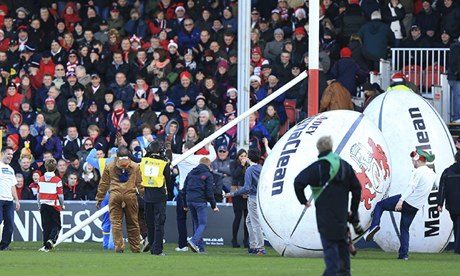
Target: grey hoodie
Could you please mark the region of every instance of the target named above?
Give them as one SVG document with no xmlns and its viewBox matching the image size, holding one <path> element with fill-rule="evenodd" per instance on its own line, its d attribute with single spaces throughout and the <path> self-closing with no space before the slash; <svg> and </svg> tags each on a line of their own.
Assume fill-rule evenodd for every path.
<svg viewBox="0 0 460 276">
<path fill-rule="evenodd" d="M 256 197 L 258 184 L 259 179 L 262 168 L 263 167 L 259 164 L 253 164 L 249 167 L 248 167 L 245 173 L 245 179 L 243 188 L 231 194 L 234 196 L 239 196 L 245 194 L 249 194 L 249 197 L 254 198 Z"/>
</svg>

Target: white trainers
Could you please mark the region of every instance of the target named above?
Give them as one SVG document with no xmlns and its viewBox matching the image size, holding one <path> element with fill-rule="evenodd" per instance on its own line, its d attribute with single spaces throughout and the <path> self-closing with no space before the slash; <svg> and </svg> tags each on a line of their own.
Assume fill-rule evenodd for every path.
<svg viewBox="0 0 460 276">
<path fill-rule="evenodd" d="M 380 226 L 376 225 L 378 226 L 373 227 L 373 228 L 368 230 L 363 236 L 363 237 L 367 243 L 368 242 L 373 241 L 373 238 L 376 233 L 380 230 Z"/>
<path fill-rule="evenodd" d="M 181 248 L 180 247 L 176 247 L 175 250 L 175 251 L 180 252 L 188 252 L 189 250 L 190 249 L 186 246 Z"/>
<path fill-rule="evenodd" d="M 44 247 L 41 248 L 37 251 L 42 252 L 49 252 L 49 250 Z"/>
</svg>

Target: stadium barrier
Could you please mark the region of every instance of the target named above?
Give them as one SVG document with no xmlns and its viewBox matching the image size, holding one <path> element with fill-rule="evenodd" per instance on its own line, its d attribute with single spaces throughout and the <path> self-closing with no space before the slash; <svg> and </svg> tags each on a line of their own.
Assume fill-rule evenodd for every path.
<svg viewBox="0 0 460 276">
<path fill-rule="evenodd" d="M 205 146 L 227 131 L 250 115 L 269 103 L 307 77 L 307 71 L 304 71 L 296 77 L 268 96 L 252 107 L 247 110 L 243 113 L 227 124 L 196 145 L 191 149 L 181 155 L 173 160 L 172 161 L 171 166 L 175 166 L 186 158 Z M 56 246 L 71 237 L 83 228 L 91 223 L 108 211 L 109 208 L 108 205 L 93 213 L 93 214 L 83 221 L 80 222 L 68 231 L 61 235 L 59 237 L 54 246 Z M 175 217 L 175 214 L 172 215 Z"/>
<path fill-rule="evenodd" d="M 13 241 L 35 242 L 42 240 L 41 216 L 36 201 L 21 201 L 21 209 L 15 212 L 14 221 L 14 226 Z M 218 204 L 220 212 L 214 213 L 209 207 L 208 212 L 213 214 L 208 215 L 208 223 L 204 238 L 207 245 L 218 246 L 231 245 L 232 235 L 233 207 L 229 204 Z M 66 203 L 66 210 L 61 211 L 61 217 L 62 227 L 60 235 L 79 224 L 97 211 L 95 201 L 70 201 Z M 82 228 L 72 236 L 62 241 L 66 243 L 102 242 L 102 221 L 98 218 L 91 223 Z M 169 243 L 178 243 L 178 238 L 176 220 L 175 202 L 168 202 L 166 210 L 167 217 L 165 225 L 165 240 Z M 240 224 L 239 241 L 243 242 L 243 223 Z M 187 226 L 189 236 L 193 231 L 191 220 L 188 220 Z"/>
<path fill-rule="evenodd" d="M 449 50 L 449 48 L 391 48 L 391 70 L 390 74 L 396 71 L 401 71 L 405 74 L 407 79 L 418 87 L 423 96 L 432 99 L 434 96 L 433 86 L 437 86 L 440 85 L 441 78 L 441 74 L 445 73 L 447 68 L 447 61 Z"/>
</svg>

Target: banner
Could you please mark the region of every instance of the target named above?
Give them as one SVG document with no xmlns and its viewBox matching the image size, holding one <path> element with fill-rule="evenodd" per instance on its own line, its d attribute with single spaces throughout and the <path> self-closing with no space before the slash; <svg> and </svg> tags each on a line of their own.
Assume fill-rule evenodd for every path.
<svg viewBox="0 0 460 276">
<path fill-rule="evenodd" d="M 208 207 L 208 222 L 203 238 L 207 245 L 217 246 L 230 245 L 232 237 L 233 206 L 225 204 L 218 204 L 220 212 L 215 213 Z M 14 241 L 42 241 L 41 216 L 36 201 L 21 201 L 21 209 L 15 213 L 14 220 L 15 224 L 13 238 Z M 97 210 L 95 201 L 66 201 L 66 210 L 61 211 L 61 234 L 67 231 L 90 216 Z M 89 242 L 102 242 L 101 220 L 97 218 L 94 222 L 84 227 L 73 236 L 65 241 L 78 243 Z M 175 202 L 168 202 L 166 210 L 165 238 L 167 243 L 177 243 L 178 239 L 178 235 L 176 219 L 176 209 Z M 193 232 L 190 213 L 187 217 L 188 237 L 190 237 Z M 239 240 L 242 245 L 243 239 L 243 226 L 245 222 L 241 220 L 239 235 Z"/>
</svg>

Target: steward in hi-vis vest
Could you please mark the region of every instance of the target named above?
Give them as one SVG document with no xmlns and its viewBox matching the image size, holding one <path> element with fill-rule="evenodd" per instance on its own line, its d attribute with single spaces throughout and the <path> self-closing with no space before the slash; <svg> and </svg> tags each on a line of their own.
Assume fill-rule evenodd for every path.
<svg viewBox="0 0 460 276">
<path fill-rule="evenodd" d="M 158 255 L 163 255 L 164 226 L 166 215 L 167 187 L 169 187 L 171 182 L 169 161 L 161 153 L 161 146 L 159 142 L 155 140 L 146 148 L 146 157 L 141 158 L 140 167 L 142 175 L 142 185 L 145 191 L 144 202 L 145 200 L 145 218 L 147 226 L 148 238 L 149 243 L 152 244 L 150 250 L 151 254 Z"/>
</svg>

